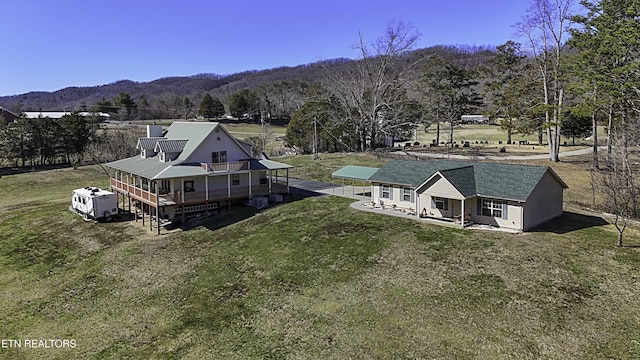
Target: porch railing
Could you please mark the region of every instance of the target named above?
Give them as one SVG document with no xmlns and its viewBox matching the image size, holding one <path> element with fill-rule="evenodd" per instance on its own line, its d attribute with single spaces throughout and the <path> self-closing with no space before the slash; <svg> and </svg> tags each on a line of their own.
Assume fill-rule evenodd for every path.
<svg viewBox="0 0 640 360">
<path fill-rule="evenodd" d="M 158 200 L 161 205 L 167 205 L 172 203 L 179 204 L 199 203 L 207 201 L 217 201 L 243 198 L 249 196 L 249 188 L 245 186 L 233 186 L 230 191 L 226 189 L 210 189 L 208 192 L 208 200 L 206 191 L 198 191 L 186 192 L 176 191 L 172 193 L 158 195 Z M 154 205 L 156 204 L 156 198 L 155 194 L 131 184 L 112 178 L 111 183 L 112 188 L 116 191 L 127 194 L 136 199 Z M 269 195 L 269 184 L 255 185 L 251 187 L 251 196 L 262 196 Z M 283 193 L 287 191 L 287 184 L 283 181 L 273 181 L 271 185 L 271 193 Z"/>
<path fill-rule="evenodd" d="M 239 171 L 246 170 L 250 170 L 250 165 L 249 161 L 240 161 L 238 162 L 212 163 L 201 163 L 202 168 L 209 173 L 219 173 Z"/>
</svg>

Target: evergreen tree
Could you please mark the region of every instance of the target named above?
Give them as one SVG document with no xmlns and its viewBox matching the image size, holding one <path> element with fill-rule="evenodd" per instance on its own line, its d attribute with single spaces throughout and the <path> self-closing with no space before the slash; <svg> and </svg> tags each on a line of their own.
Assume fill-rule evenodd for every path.
<svg viewBox="0 0 640 360">
<path fill-rule="evenodd" d="M 199 107 L 199 114 L 207 119 L 211 118 L 215 118 L 224 115 L 224 106 L 221 101 L 217 98 L 214 99 L 208 92 L 204 94 Z"/>
</svg>

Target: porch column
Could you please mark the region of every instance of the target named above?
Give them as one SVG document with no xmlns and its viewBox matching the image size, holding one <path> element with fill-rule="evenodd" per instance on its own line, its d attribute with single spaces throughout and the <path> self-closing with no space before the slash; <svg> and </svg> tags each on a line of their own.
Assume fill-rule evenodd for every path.
<svg viewBox="0 0 640 360">
<path fill-rule="evenodd" d="M 181 178 L 181 188 L 180 192 L 181 196 L 181 203 L 184 204 L 184 178 Z"/>
<path fill-rule="evenodd" d="M 184 178 L 181 178 L 181 188 L 180 192 L 181 196 L 181 223 L 184 227 L 184 225 L 186 219 L 184 203 Z"/>
<path fill-rule="evenodd" d="M 464 198 L 461 202 L 461 227 L 464 228 L 465 226 L 465 200 Z"/>
<path fill-rule="evenodd" d="M 205 201 L 208 201 L 209 199 L 208 182 L 208 176 L 205 175 Z"/>
<path fill-rule="evenodd" d="M 269 170 L 269 174 L 268 189 L 269 194 L 273 193 L 272 192 L 272 170 Z"/>
<path fill-rule="evenodd" d="M 227 177 L 228 182 L 227 184 L 227 188 L 228 198 L 232 197 L 231 196 L 231 176 L 228 172 Z"/>
<path fill-rule="evenodd" d="M 252 182 L 251 171 L 249 171 L 248 176 L 249 182 L 249 186 L 248 191 L 249 189 L 248 195 L 249 193 L 249 198 L 253 197 L 252 196 Z"/>
<path fill-rule="evenodd" d="M 209 176 L 205 175 L 205 212 L 207 217 L 209 215 L 208 210 L 208 202 L 209 198 L 208 185 L 208 177 Z"/>
<path fill-rule="evenodd" d="M 287 193 L 288 195 L 290 191 L 289 188 L 289 168 L 286 169 L 286 173 L 287 189 Z"/>
<path fill-rule="evenodd" d="M 156 202 L 156 215 L 157 231 L 157 235 L 160 235 L 160 225 L 159 206 L 159 187 L 157 181 L 156 182 L 155 190 Z"/>
</svg>

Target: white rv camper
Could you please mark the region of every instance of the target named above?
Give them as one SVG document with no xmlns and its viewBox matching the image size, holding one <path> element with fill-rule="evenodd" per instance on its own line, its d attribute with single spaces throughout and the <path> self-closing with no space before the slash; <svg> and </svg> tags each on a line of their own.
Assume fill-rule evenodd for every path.
<svg viewBox="0 0 640 360">
<path fill-rule="evenodd" d="M 86 218 L 103 219 L 110 221 L 112 217 L 117 215 L 118 211 L 117 206 L 117 198 L 115 193 L 97 188 L 93 187 L 87 187 L 74 190 L 72 194 L 72 210 L 82 215 Z"/>
</svg>

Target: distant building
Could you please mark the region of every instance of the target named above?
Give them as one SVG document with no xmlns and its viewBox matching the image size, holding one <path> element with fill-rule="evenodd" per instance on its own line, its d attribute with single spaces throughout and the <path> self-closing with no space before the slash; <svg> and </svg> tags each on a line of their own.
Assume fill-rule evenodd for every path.
<svg viewBox="0 0 640 360">
<path fill-rule="evenodd" d="M 53 119 L 58 119 L 63 117 L 63 116 L 72 114 L 72 112 L 62 111 L 27 111 L 23 112 L 24 116 L 28 118 L 42 118 L 47 117 Z M 107 113 L 99 112 L 79 112 L 78 115 L 86 117 L 95 116 L 99 117 L 103 119 L 107 119 L 111 116 Z"/>
<path fill-rule="evenodd" d="M 4 120 L 5 125 L 14 121 L 18 118 L 18 116 L 12 112 L 2 107 L 0 107 L 0 118 L 1 116 Z"/>
<path fill-rule="evenodd" d="M 461 118 L 461 123 L 464 124 L 486 124 L 490 121 L 488 116 L 480 115 L 462 115 Z"/>
</svg>

